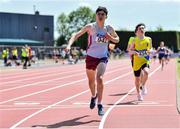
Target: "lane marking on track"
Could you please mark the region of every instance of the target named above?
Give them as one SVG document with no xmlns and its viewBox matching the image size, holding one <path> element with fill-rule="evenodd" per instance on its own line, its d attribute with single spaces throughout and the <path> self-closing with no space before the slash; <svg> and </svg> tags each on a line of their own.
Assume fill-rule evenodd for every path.
<svg viewBox="0 0 180 129">
<path fill-rule="evenodd" d="M 50 105 L 37 111 L 30 115 L 24 118 L 18 122 L 14 124 L 14 125 L 10 127 L 10 129 L 14 129 L 18 126 L 34 116 L 48 109 L 53 107 L 66 101 L 70 100 L 79 96 L 88 92 L 89 92 L 89 88 L 88 90 L 86 90 L 77 94 L 74 95 L 65 99 Z M 131 72 L 126 72 L 128 73 L 119 76 L 115 78 L 105 82 L 104 84 L 106 85 L 106 84 L 110 83 L 119 79 L 127 76 L 131 74 L 132 74 L 132 70 Z"/>
<path fill-rule="evenodd" d="M 53 90 L 63 87 L 78 83 L 86 80 L 86 78 L 85 78 L 83 79 L 82 79 L 68 83 L 63 84 L 55 87 L 50 88 L 36 92 L 34 92 L 30 94 L 25 95 L 11 99 L 4 101 L 0 102 L 0 104 L 3 104 L 8 102 L 12 102 L 12 101 L 24 98 L 35 95 L 42 93 L 43 93 Z"/>
<path fill-rule="evenodd" d="M 32 86 L 36 85 L 41 86 L 37 84 L 41 84 L 48 83 L 50 82 L 64 79 L 72 77 L 82 75 L 86 73 L 83 73 L 85 72 L 71 75 L 58 78 L 46 80 L 47 81 L 41 81 L 33 83 L 27 84 L 20 86 L 9 88 L 4 89 L 0 90 L 0 93 L 9 91 L 14 90 L 21 88 Z"/>
<path fill-rule="evenodd" d="M 115 102 L 116 103 L 109 108 L 108 109 L 105 113 L 101 120 L 100 124 L 98 129 L 103 129 L 104 128 L 104 124 L 106 120 L 107 117 L 113 109 L 114 108 L 119 104 L 117 103 L 119 103 L 124 100 L 127 96 L 133 92 L 136 88 L 135 87 L 133 88 L 125 95 Z M 154 71 L 149 74 L 149 78 L 150 77 L 162 67 L 160 66 L 158 67 L 154 70 Z"/>
<path fill-rule="evenodd" d="M 37 71 L 31 71 L 34 70 L 34 69 L 25 69 L 27 70 L 19 69 L 22 70 L 22 71 L 12 75 L 13 74 L 9 74 L 5 76 L 3 74 L 2 79 L 10 79 L 19 77 L 23 77 L 25 76 L 21 74 L 28 73 L 28 75 L 34 75 L 32 76 L 39 75 L 38 73 L 41 72 L 41 74 L 46 74 L 51 73 L 49 71 L 55 70 L 59 68 L 63 68 L 64 67 L 55 66 L 54 68 L 54 66 L 50 68 L 53 68 L 49 70 L 44 72 L 43 70 L 46 68 L 42 69 L 41 70 L 42 67 L 39 68 L 41 69 L 37 68 L 39 69 L 35 69 Z M 65 67 L 67 68 L 68 66 L 68 69 L 71 68 L 75 67 L 70 65 Z M 80 67 L 84 65 L 85 64 L 81 65 L 82 64 L 76 66 Z M 58 71 L 55 72 L 64 72 L 66 71 L 62 71 L 58 70 Z M 122 65 L 124 66 L 120 66 L 123 67 L 128 65 Z M 112 64 L 112 62 L 111 62 L 108 64 Z M 13 76 L 8 76 L 11 75 Z M 119 64 L 118 62 L 117 64 Z M 18 76 L 19 75 L 21 76 Z"/>
<path fill-rule="evenodd" d="M 36 75 L 32 77 L 29 77 L 24 79 L 9 81 L 3 82 L 0 84 L 4 84 L 2 85 L 6 84 L 19 82 L 24 81 L 35 79 L 43 78 L 44 77 L 48 77 L 56 75 L 60 75 L 74 72 L 78 72 L 82 71 L 82 72 L 85 70 L 77 70 L 73 71 L 69 71 L 63 72 L 57 73 L 59 72 L 51 74 L 47 74 L 39 76 L 36 76 Z"/>
<path fill-rule="evenodd" d="M 40 105 L 40 103 L 36 102 L 15 102 L 14 105 L 27 105 L 25 106 L 30 105 Z"/>
<path fill-rule="evenodd" d="M 53 90 L 63 87 L 78 83 L 84 81 L 88 80 L 86 79 L 88 78 L 83 78 L 85 79 L 82 79 L 68 83 L 67 83 L 57 86 L 43 90 L 37 91 L 39 92 L 34 92 L 30 94 L 25 95 L 11 99 L 4 101 L 0 102 L 0 104 L 3 104 L 8 102 L 12 102 L 12 101 L 24 98 L 35 95 L 42 93 L 43 93 Z M 109 72 L 106 73 L 106 75 L 114 72 L 126 69 L 128 68 L 121 68 L 119 69 L 113 70 Z"/>
<path fill-rule="evenodd" d="M 89 105 L 89 102 L 74 102 L 73 105 Z"/>
<path fill-rule="evenodd" d="M 73 77 L 74 76 L 81 75 L 85 74 L 85 70 L 83 73 L 79 73 L 66 76 L 58 78 L 46 80 L 47 81 L 41 81 L 33 83 L 23 85 L 19 86 L 16 86 L 11 88 L 7 88 L 0 90 L 0 93 L 9 91 L 14 90 L 21 88 L 32 86 L 36 85 L 40 86 L 38 84 L 48 83 L 54 81 L 61 80 L 67 78 Z M 122 67 L 121 70 L 127 69 L 130 67 Z"/>
<path fill-rule="evenodd" d="M 25 76 L 21 74 L 25 74 L 28 73 L 28 75 L 34 75 L 32 76 L 37 75 L 39 75 L 39 73 L 44 74 L 52 73 L 50 72 L 53 71 L 57 72 L 55 71 L 60 72 L 66 72 L 64 71 L 59 70 L 57 71 L 58 68 L 62 68 L 58 66 L 56 67 L 57 66 L 53 67 L 52 68 L 52 69 L 47 70 L 49 71 L 43 71 L 47 69 L 48 68 L 44 69 L 46 68 L 42 69 L 41 68 L 39 69 L 40 68 L 33 70 L 35 69 L 25 69 L 27 70 L 19 69 L 23 71 L 17 73 L 5 75 L 6 76 L 2 76 L 2 79 L 11 79 L 19 77 L 23 77 Z M 68 66 L 69 68 L 73 68 L 73 66 L 71 67 L 72 66 Z M 8 76 L 11 75 L 13 76 Z M 80 64 L 79 66 L 81 66 Z M 18 76 L 19 75 L 21 76 Z"/>
</svg>

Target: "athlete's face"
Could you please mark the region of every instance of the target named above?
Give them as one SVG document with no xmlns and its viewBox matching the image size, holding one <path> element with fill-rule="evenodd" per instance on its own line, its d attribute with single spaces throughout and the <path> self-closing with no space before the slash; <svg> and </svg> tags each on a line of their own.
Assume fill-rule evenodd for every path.
<svg viewBox="0 0 180 129">
<path fill-rule="evenodd" d="M 145 27 L 144 26 L 140 26 L 139 28 L 138 26 L 137 35 L 141 36 L 145 34 Z"/>
<path fill-rule="evenodd" d="M 96 21 L 100 22 L 104 22 L 107 16 L 105 15 L 107 14 L 103 12 L 105 11 L 100 11 L 96 13 Z"/>
<path fill-rule="evenodd" d="M 160 45 L 160 47 L 164 47 L 164 42 L 161 42 Z"/>
</svg>

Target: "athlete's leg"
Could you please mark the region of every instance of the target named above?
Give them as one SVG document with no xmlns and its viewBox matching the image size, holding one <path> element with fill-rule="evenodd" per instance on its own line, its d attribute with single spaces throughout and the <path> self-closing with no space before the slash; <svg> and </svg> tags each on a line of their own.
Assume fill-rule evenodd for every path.
<svg viewBox="0 0 180 129">
<path fill-rule="evenodd" d="M 140 92 L 141 79 L 141 77 L 135 77 L 135 84 L 138 95 Z"/>
<path fill-rule="evenodd" d="M 95 70 L 87 69 L 86 68 L 86 72 L 88 79 L 89 87 L 93 98 L 94 97 L 96 96 L 95 83 L 95 75 L 96 71 Z"/>
<path fill-rule="evenodd" d="M 102 103 L 103 89 L 104 89 L 103 78 L 104 72 L 105 74 L 106 66 L 107 64 L 102 62 L 98 64 L 97 69 L 97 74 L 96 78 L 97 84 L 97 88 L 98 102 L 99 104 Z"/>
<path fill-rule="evenodd" d="M 137 92 L 137 96 L 139 101 L 143 101 L 143 96 L 142 96 L 140 91 L 141 81 L 141 70 L 142 72 L 141 67 L 139 70 L 135 71 L 134 70 L 135 80 L 135 84 Z"/>
<path fill-rule="evenodd" d="M 144 86 L 148 78 L 149 70 L 148 66 L 147 68 L 146 66 L 143 70 L 142 85 Z"/>
<path fill-rule="evenodd" d="M 162 60 L 162 59 L 159 59 L 159 63 L 161 66 Z"/>
<path fill-rule="evenodd" d="M 141 67 L 139 70 L 135 71 L 134 70 L 135 80 L 135 84 L 138 95 L 140 93 L 141 79 L 141 71 L 142 73 Z"/>
<path fill-rule="evenodd" d="M 165 62 L 164 56 L 161 60 L 161 64 L 162 64 L 161 70 L 163 70 L 164 66 L 164 60 Z"/>
<path fill-rule="evenodd" d="M 159 62 L 161 66 L 161 70 L 163 70 L 164 64 L 164 62 L 163 57 L 160 57 L 159 60 Z"/>
<path fill-rule="evenodd" d="M 142 83 L 143 78 L 144 74 L 144 71 L 141 71 L 140 77 L 141 85 Z"/>
<path fill-rule="evenodd" d="M 168 55 L 166 55 L 165 59 L 165 63 L 168 64 Z"/>
<path fill-rule="evenodd" d="M 144 74 L 143 74 L 141 87 L 142 91 L 142 95 L 146 95 L 147 93 L 147 87 L 145 86 L 146 82 L 148 80 L 149 68 L 149 67 L 146 63 L 142 68 L 142 70 Z"/>
<path fill-rule="evenodd" d="M 106 68 L 106 63 L 102 62 L 100 62 L 97 67 L 97 74 L 96 78 L 97 82 L 97 88 L 98 102 L 98 113 L 100 116 L 104 115 L 104 111 L 102 103 L 102 99 L 104 86 L 103 81 L 103 76 L 105 72 Z"/>
<path fill-rule="evenodd" d="M 140 83 L 140 88 L 142 91 L 142 83 L 144 72 L 145 71 L 141 70 L 140 77 L 140 81 L 141 85 Z"/>
</svg>

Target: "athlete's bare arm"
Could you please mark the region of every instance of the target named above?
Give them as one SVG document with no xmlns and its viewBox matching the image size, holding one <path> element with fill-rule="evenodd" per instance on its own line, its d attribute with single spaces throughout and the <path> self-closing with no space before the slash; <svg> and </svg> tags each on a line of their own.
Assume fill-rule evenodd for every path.
<svg viewBox="0 0 180 129">
<path fill-rule="evenodd" d="M 147 51 L 147 53 L 149 56 L 151 52 L 150 52 L 152 48 L 152 39 L 150 37 L 150 44 L 148 45 L 150 45 Z"/>
<path fill-rule="evenodd" d="M 110 27 L 112 31 L 111 34 L 107 32 L 106 34 L 106 38 L 112 42 L 115 43 L 119 43 L 119 37 L 115 31 L 113 27 Z"/>
<path fill-rule="evenodd" d="M 139 55 L 137 54 L 139 53 L 135 51 L 135 42 L 133 41 L 129 48 L 129 49 L 128 53 L 131 54 Z"/>
<path fill-rule="evenodd" d="M 159 53 L 160 47 L 158 47 L 157 51 L 156 49 L 156 54 Z"/>
<path fill-rule="evenodd" d="M 129 43 L 126 49 L 127 52 L 131 51 L 130 50 L 131 45 Z"/>
<path fill-rule="evenodd" d="M 71 47 L 71 46 L 74 42 L 75 41 L 81 36 L 85 33 L 89 31 L 87 30 L 89 30 L 91 26 L 89 25 L 85 25 L 87 26 L 84 26 L 81 30 L 76 33 L 74 33 L 70 39 L 68 44 L 67 47 L 68 51 Z"/>
</svg>

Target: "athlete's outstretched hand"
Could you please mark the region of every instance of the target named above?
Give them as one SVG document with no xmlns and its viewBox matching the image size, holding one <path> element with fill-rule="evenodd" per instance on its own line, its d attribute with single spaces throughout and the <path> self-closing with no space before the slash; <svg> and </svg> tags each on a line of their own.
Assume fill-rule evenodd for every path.
<svg viewBox="0 0 180 129">
<path fill-rule="evenodd" d="M 132 50 L 128 52 L 130 55 L 135 55 L 139 56 L 139 53 L 137 51 L 133 50 Z"/>
</svg>

